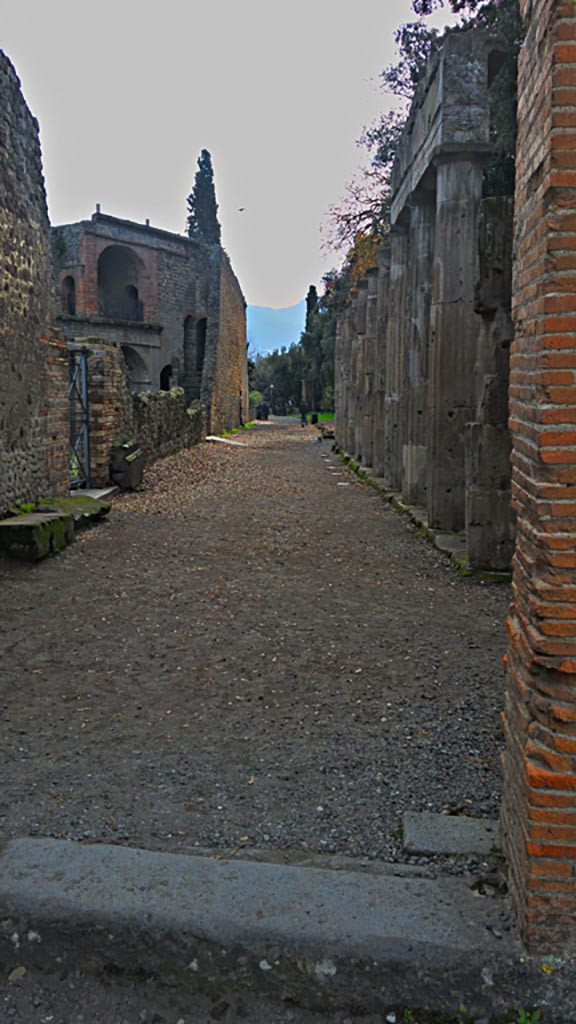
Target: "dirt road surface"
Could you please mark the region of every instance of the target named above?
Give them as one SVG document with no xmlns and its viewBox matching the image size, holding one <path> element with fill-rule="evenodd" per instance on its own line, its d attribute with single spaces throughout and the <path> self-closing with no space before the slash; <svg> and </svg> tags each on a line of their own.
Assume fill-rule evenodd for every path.
<svg viewBox="0 0 576 1024">
<path fill-rule="evenodd" d="M 300 859 L 311 854 L 339 854 L 368 860 L 411 860 L 401 849 L 401 815 L 405 809 L 496 816 L 500 794 L 503 625 L 509 590 L 460 578 L 441 555 L 317 439 L 316 429 L 279 419 L 240 434 L 241 447 L 207 443 L 154 464 L 147 473 L 144 492 L 116 497 L 107 523 L 84 533 L 62 554 L 35 566 L 0 562 L 1 685 L 3 760 L 0 783 L 0 836 L 44 835 L 184 852 Z M 476 862 L 447 858 L 442 867 L 452 871 L 471 870 Z"/>
</svg>

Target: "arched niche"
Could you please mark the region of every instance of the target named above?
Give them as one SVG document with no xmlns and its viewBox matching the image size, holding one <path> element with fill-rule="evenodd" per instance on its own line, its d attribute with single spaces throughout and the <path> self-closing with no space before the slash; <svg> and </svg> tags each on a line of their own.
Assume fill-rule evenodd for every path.
<svg viewBox="0 0 576 1024">
<path fill-rule="evenodd" d="M 171 387 L 172 369 L 172 364 L 166 364 L 162 369 L 160 373 L 160 390 L 169 391 Z"/>
<path fill-rule="evenodd" d="M 207 319 L 203 318 L 196 321 L 194 317 L 190 315 L 184 320 L 184 386 L 188 402 L 200 399 L 206 347 Z"/>
<path fill-rule="evenodd" d="M 150 388 L 151 382 L 148 367 L 140 352 L 136 349 L 127 345 L 123 345 L 122 349 L 130 390 L 137 392 Z"/>
<path fill-rule="evenodd" d="M 114 319 L 137 321 L 143 321 L 143 305 L 140 298 L 141 282 L 143 268 L 141 259 L 127 246 L 112 245 L 103 250 L 98 259 L 98 287 L 99 309 L 102 315 Z"/>
<path fill-rule="evenodd" d="M 76 289 L 75 280 L 72 275 L 68 275 L 63 278 L 61 285 L 61 308 L 63 313 L 70 315 L 76 315 Z"/>
</svg>

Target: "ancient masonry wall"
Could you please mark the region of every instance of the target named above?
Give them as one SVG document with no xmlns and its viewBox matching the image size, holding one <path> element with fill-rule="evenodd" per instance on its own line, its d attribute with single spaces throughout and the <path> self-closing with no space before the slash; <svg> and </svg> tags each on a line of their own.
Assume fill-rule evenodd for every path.
<svg viewBox="0 0 576 1024">
<path fill-rule="evenodd" d="M 241 421 L 246 422 L 248 418 L 248 387 L 245 300 L 227 256 L 222 251 L 220 262 L 217 323 L 218 332 L 210 408 L 212 431 L 217 432 L 239 426 Z"/>
<path fill-rule="evenodd" d="M 90 426 L 91 486 L 102 487 L 110 483 L 110 460 L 116 446 L 132 441 L 142 448 L 149 462 L 198 443 L 207 435 L 207 410 L 201 407 L 188 410 L 183 390 L 178 388 L 167 391 L 132 393 L 129 388 L 122 352 L 118 344 L 98 338 L 86 338 L 75 341 L 87 351 L 88 404 Z"/>
<path fill-rule="evenodd" d="M 502 817 L 512 894 L 528 947 L 573 956 L 576 952 L 576 269 L 576 8 L 574 0 L 520 0 L 527 32 L 520 63 L 514 285 L 515 339 L 511 357 L 510 406 L 513 447 L 513 499 L 518 518 L 517 546 L 514 560 L 513 601 L 508 622 L 510 644 L 507 664 L 505 786 Z"/>
<path fill-rule="evenodd" d="M 37 123 L 26 106 L 15 71 L 6 56 L 0 51 L 0 277 L 2 284 L 0 295 L 0 515 L 17 502 L 33 500 L 42 495 L 65 493 L 67 485 L 67 355 L 55 335 L 48 218 L 44 188 Z"/>
<path fill-rule="evenodd" d="M 510 442 L 506 423 L 509 349 L 512 332 L 510 316 L 512 201 L 483 199 L 483 163 L 492 148 L 489 113 L 491 57 L 503 44 L 483 31 L 449 34 L 440 53 L 434 56 L 417 91 L 393 168 L 390 240 L 377 265 L 357 287 L 338 327 L 336 353 L 336 439 L 340 446 L 374 472 L 387 490 L 399 493 L 408 505 L 419 506 L 430 527 L 439 531 L 465 532 L 470 566 L 491 570 L 509 569 L 514 535 L 510 501 Z"/>
<path fill-rule="evenodd" d="M 187 398 L 208 430 L 222 431 L 236 426 L 248 417 L 248 392 L 245 315 L 245 300 L 225 252 L 218 246 L 210 246 L 146 225 L 120 220 L 97 211 L 90 220 L 53 229 L 53 256 L 56 273 L 56 293 L 62 309 L 58 319 L 68 340 L 91 336 L 118 345 L 132 362 L 130 382 L 133 391 L 152 391 L 167 383 L 162 378 L 167 369 L 170 387 L 183 387 Z M 140 320 L 121 320 L 107 315 L 98 284 L 99 261 L 114 251 L 127 257 L 138 285 Z M 74 281 L 75 311 L 66 310 L 66 282 Z M 187 444 L 188 430 L 184 431 L 183 444 Z"/>
</svg>

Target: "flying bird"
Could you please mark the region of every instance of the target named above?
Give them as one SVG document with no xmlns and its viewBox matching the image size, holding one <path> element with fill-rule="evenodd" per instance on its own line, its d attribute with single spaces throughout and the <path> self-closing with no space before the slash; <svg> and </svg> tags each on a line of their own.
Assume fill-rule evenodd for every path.
<svg viewBox="0 0 576 1024">
<path fill-rule="evenodd" d="M 238 208 L 238 212 L 245 212 L 246 210 L 246 208 L 242 207 L 243 208 Z"/>
</svg>

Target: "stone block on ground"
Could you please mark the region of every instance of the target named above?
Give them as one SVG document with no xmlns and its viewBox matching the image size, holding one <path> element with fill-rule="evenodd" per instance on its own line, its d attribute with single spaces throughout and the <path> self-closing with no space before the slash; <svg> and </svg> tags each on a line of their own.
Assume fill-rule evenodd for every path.
<svg viewBox="0 0 576 1024">
<path fill-rule="evenodd" d="M 38 509 L 44 513 L 49 512 L 56 512 L 60 514 L 68 514 L 72 515 L 74 523 L 77 528 L 101 519 L 109 513 L 111 505 L 90 496 L 79 493 L 66 497 L 49 498 L 41 499 L 37 504 Z"/>
<path fill-rule="evenodd" d="M 122 490 L 136 490 L 142 483 L 145 464 L 145 452 L 136 444 L 128 443 L 120 446 L 113 454 L 110 463 L 110 479 Z"/>
<path fill-rule="evenodd" d="M 31 513 L 23 515 L 15 516 L 0 521 L 0 552 L 23 561 L 38 561 L 49 555 L 61 550 L 74 540 L 74 522 L 72 514 L 40 513 Z"/>
<path fill-rule="evenodd" d="M 499 821 L 492 819 L 477 819 L 465 816 L 448 815 L 424 812 L 406 812 L 403 817 L 403 840 L 405 851 L 414 854 L 451 854 L 455 855 L 474 854 L 487 855 L 500 847 Z"/>
<path fill-rule="evenodd" d="M 463 533 L 443 532 L 434 532 L 434 543 L 437 549 L 446 554 L 455 555 L 466 555 L 466 542 Z"/>
</svg>

